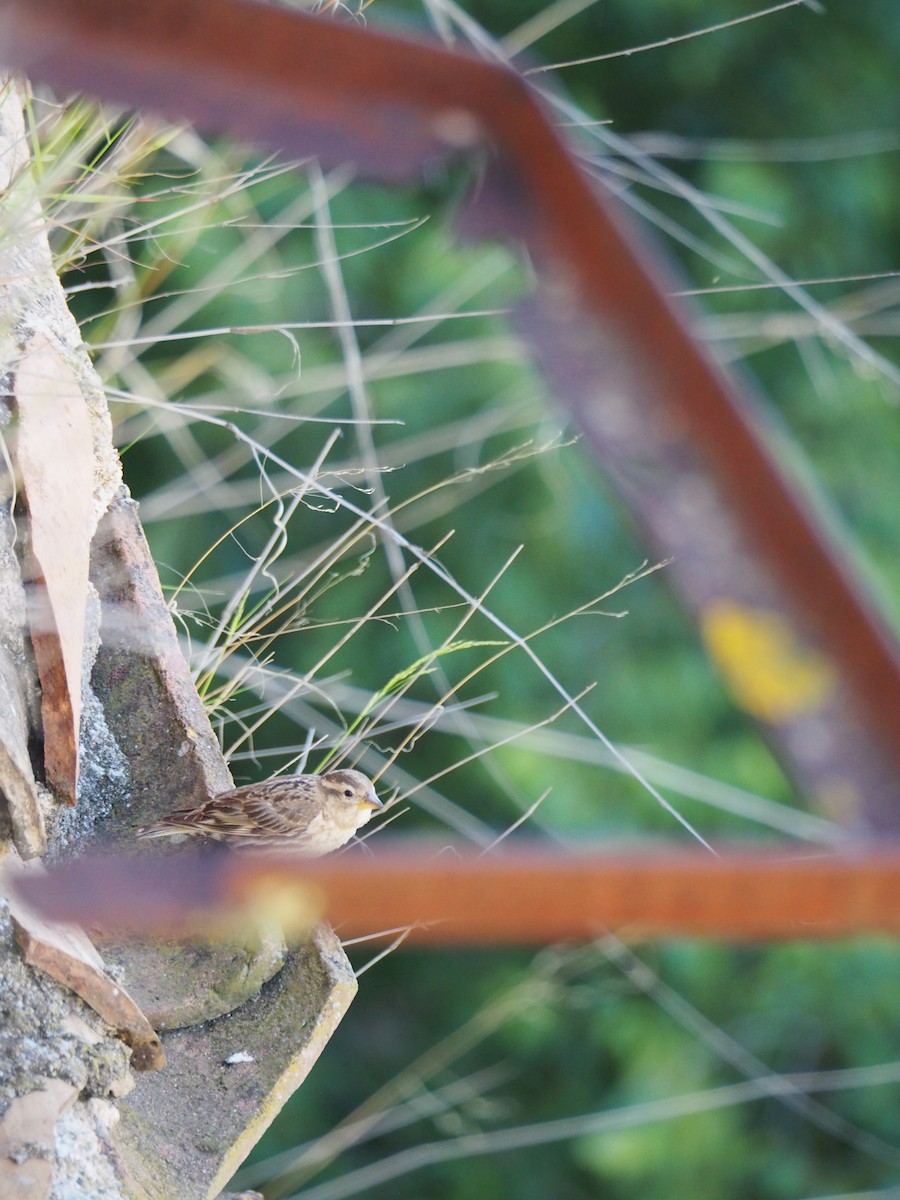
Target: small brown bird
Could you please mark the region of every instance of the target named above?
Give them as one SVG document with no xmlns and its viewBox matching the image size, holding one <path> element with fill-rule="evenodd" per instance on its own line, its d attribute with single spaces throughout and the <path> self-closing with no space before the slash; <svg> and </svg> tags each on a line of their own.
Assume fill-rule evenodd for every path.
<svg viewBox="0 0 900 1200">
<path fill-rule="evenodd" d="M 158 822 L 138 829 L 137 836 L 143 838 L 171 837 L 180 841 L 191 836 L 216 840 L 237 847 L 299 854 L 303 858 L 319 857 L 341 847 L 383 806 L 376 796 L 373 783 L 362 773 L 355 770 L 336 770 L 323 775 L 304 775 L 280 777 L 232 789 L 193 807 L 176 810 Z"/>
</svg>

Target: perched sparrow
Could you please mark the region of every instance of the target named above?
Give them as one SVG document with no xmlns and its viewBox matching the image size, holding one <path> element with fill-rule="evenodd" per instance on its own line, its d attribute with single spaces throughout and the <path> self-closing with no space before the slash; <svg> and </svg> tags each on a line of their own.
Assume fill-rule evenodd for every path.
<svg viewBox="0 0 900 1200">
<path fill-rule="evenodd" d="M 357 770 L 336 770 L 323 775 L 305 775 L 280 777 L 232 789 L 194 807 L 176 810 L 157 823 L 139 829 L 136 836 L 144 838 L 170 837 L 180 840 L 190 836 L 212 839 L 234 846 L 297 853 L 306 859 L 324 855 L 344 845 L 381 805 L 370 779 Z"/>
</svg>

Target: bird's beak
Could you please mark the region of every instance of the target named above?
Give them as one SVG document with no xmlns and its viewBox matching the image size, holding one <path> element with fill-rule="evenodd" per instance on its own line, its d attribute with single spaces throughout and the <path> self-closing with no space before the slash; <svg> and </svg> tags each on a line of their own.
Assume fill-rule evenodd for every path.
<svg viewBox="0 0 900 1200">
<path fill-rule="evenodd" d="M 367 795 L 360 803 L 360 808 L 367 808 L 375 811 L 383 809 L 384 805 L 378 798 L 373 789 Z"/>
</svg>

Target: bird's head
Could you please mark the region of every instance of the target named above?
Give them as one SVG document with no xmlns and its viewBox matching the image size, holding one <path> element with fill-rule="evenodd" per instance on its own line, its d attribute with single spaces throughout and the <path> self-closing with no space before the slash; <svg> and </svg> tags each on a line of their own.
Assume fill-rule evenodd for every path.
<svg viewBox="0 0 900 1200">
<path fill-rule="evenodd" d="M 326 791 L 330 802 L 336 809 L 354 814 L 357 819 L 357 828 L 367 822 L 375 812 L 382 809 L 383 805 L 376 795 L 373 783 L 360 771 L 349 769 L 329 772 L 322 777 L 322 784 Z"/>
</svg>

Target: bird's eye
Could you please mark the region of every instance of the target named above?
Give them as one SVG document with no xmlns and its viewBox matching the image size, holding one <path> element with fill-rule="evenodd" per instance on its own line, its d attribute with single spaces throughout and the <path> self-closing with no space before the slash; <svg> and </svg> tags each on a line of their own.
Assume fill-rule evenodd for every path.
<svg viewBox="0 0 900 1200">
<path fill-rule="evenodd" d="M 352 798 L 354 792 L 349 788 L 345 788 L 344 793 L 345 797 Z"/>
</svg>

